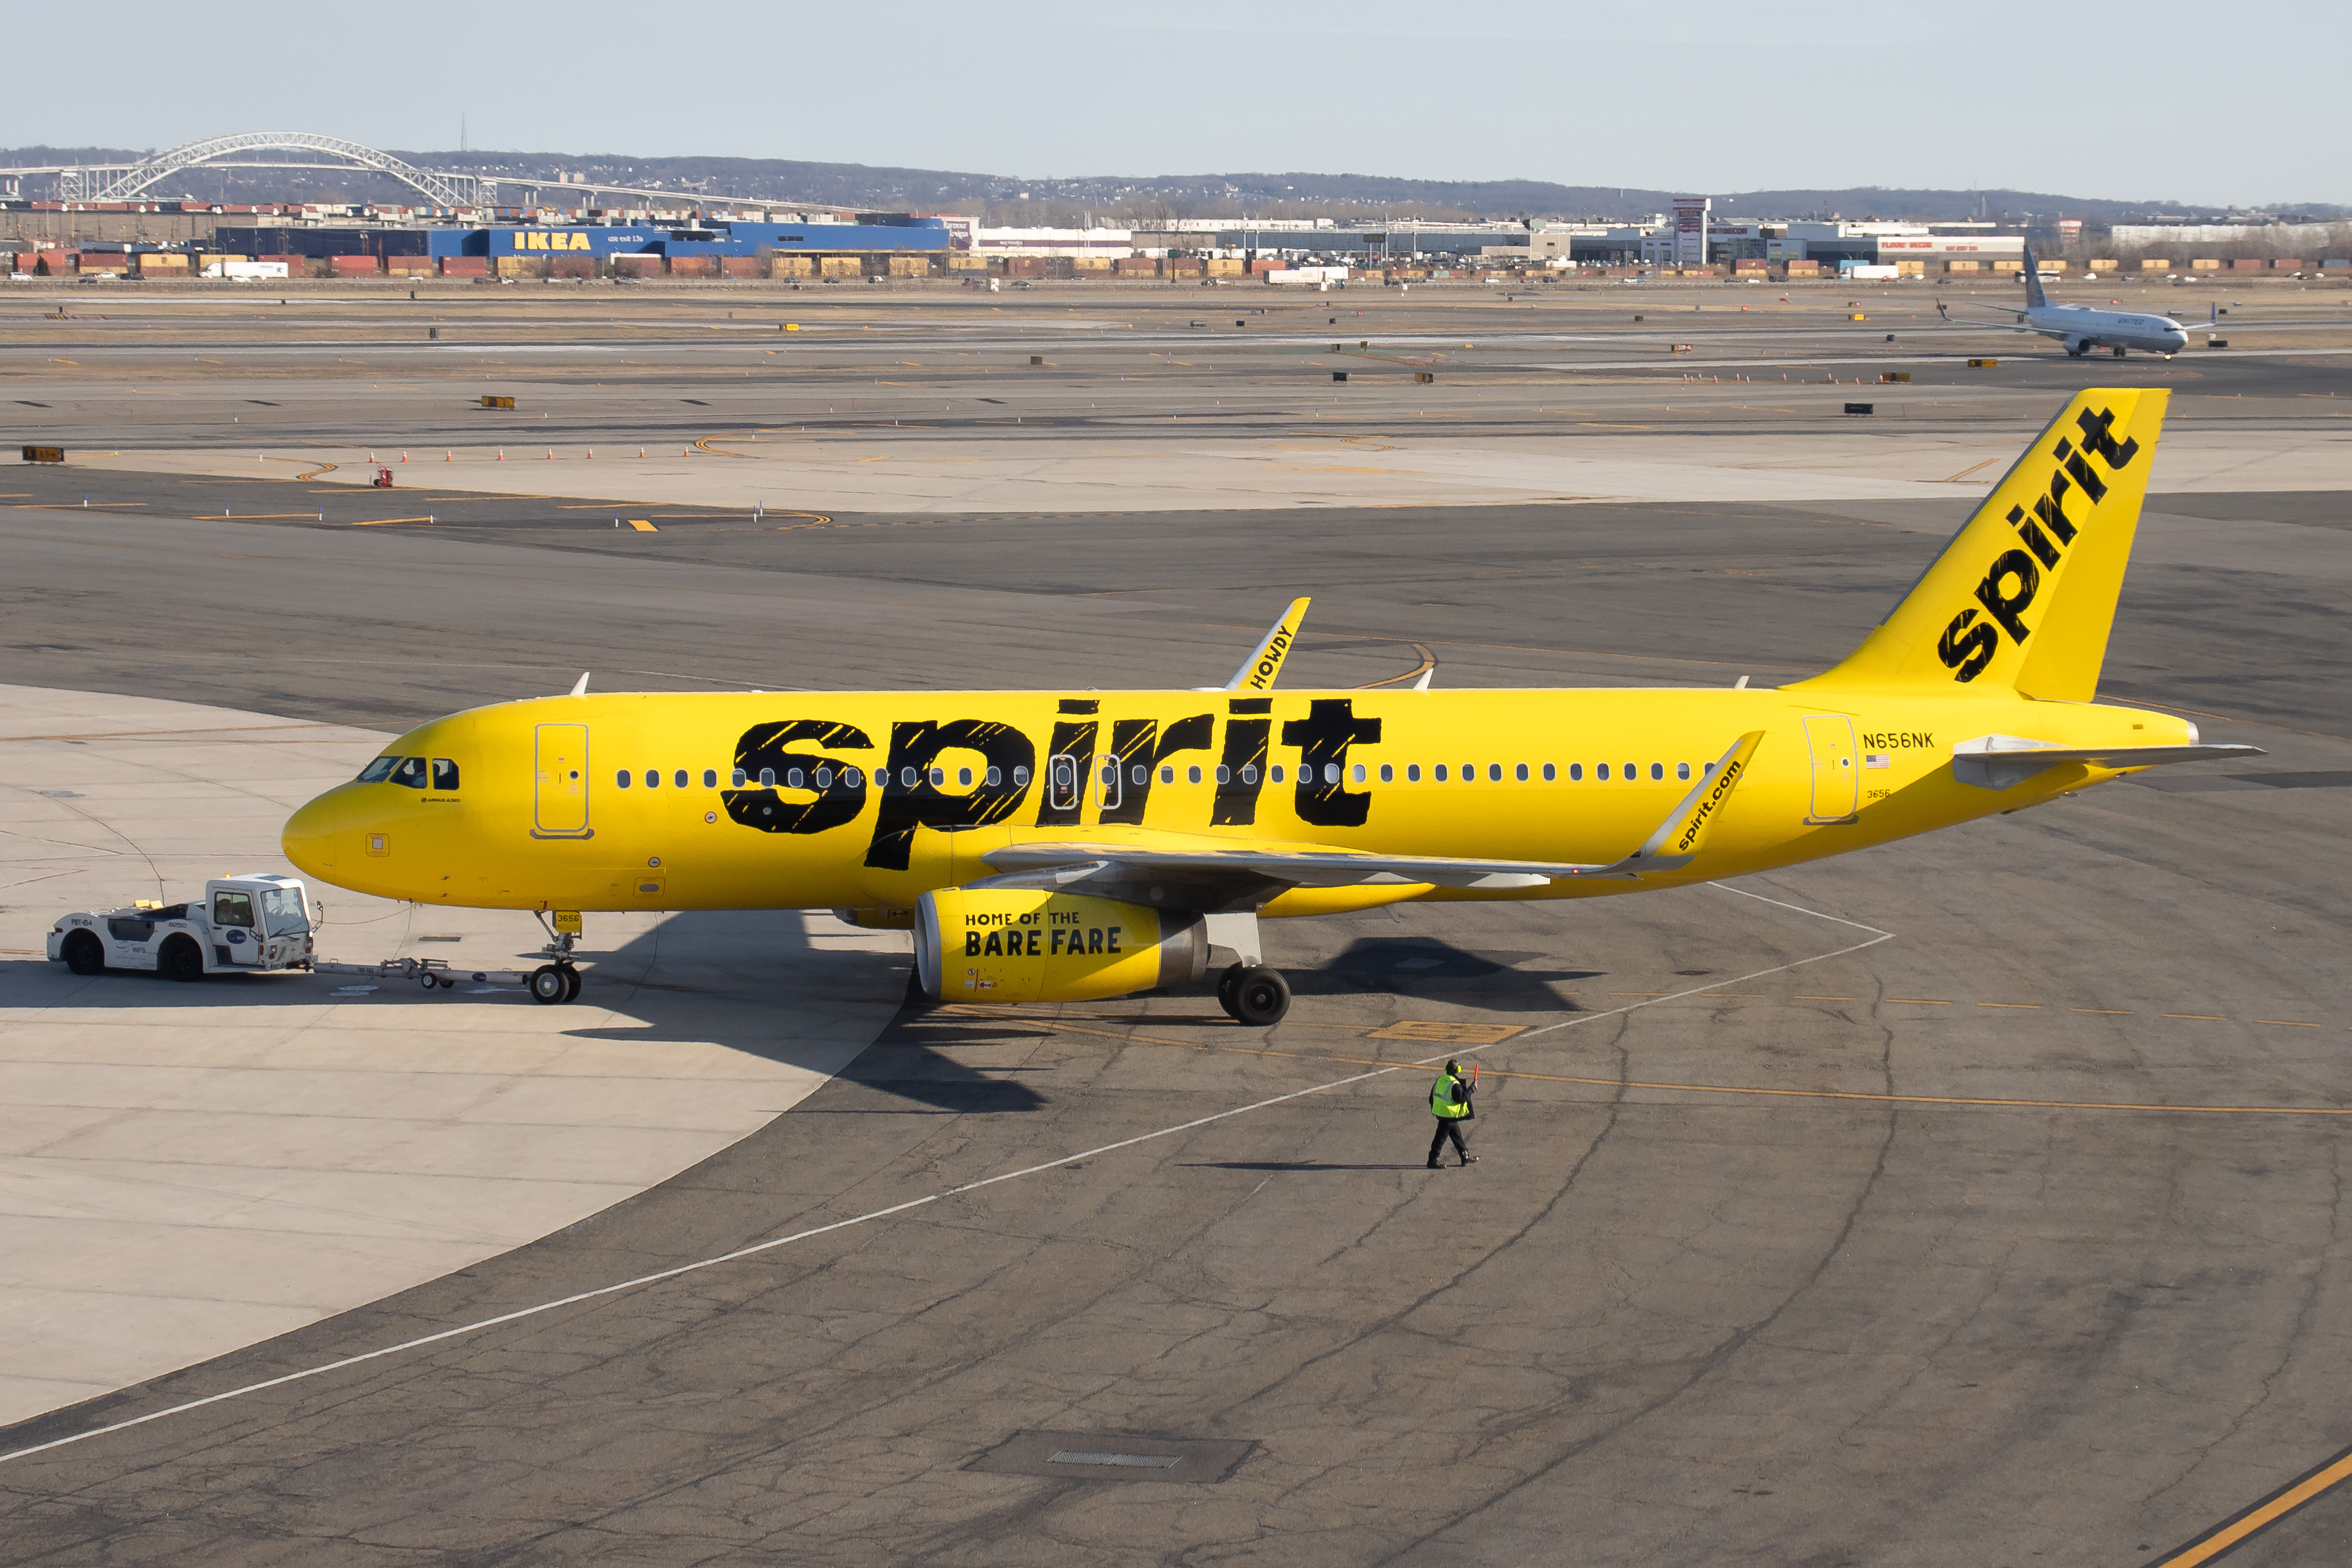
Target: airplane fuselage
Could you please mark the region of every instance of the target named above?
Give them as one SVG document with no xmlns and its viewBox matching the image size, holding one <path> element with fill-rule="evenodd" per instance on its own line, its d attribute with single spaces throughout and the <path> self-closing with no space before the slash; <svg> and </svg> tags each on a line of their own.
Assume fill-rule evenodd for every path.
<svg viewBox="0 0 2352 1568">
<path fill-rule="evenodd" d="M 1635 848 L 1741 734 L 1764 732 L 1750 765 L 1694 864 L 1640 882 L 1565 879 L 1531 891 L 1482 892 L 1414 885 L 1291 888 L 1264 908 L 1267 915 L 1325 914 L 1410 898 L 1575 897 L 1703 880 L 1814 859 L 2032 804 L 2115 776 L 2115 769 L 2069 763 L 1999 791 L 1962 782 L 1951 764 L 1955 744 L 1991 734 L 2083 744 L 2151 746 L 2194 740 L 2194 727 L 2165 714 L 1992 693 L 1666 690 L 1303 691 L 1271 692 L 654 694 L 548 697 L 471 709 L 411 731 L 385 755 L 415 759 L 322 794 L 288 823 L 284 847 L 305 873 L 359 892 L 422 903 L 516 909 L 657 910 L 910 906 L 922 894 L 989 875 L 981 856 L 1011 844 L 1077 836 L 1100 843 L 1303 843 L 1364 852 L 1609 863 Z"/>
<path fill-rule="evenodd" d="M 2022 313 L 2026 325 L 2037 333 L 2064 341 L 2073 354 L 2097 346 L 2168 354 L 2183 350 L 2188 345 L 2188 329 L 2168 317 L 2106 310 L 2071 305 L 2045 305 L 2030 308 Z"/>
</svg>

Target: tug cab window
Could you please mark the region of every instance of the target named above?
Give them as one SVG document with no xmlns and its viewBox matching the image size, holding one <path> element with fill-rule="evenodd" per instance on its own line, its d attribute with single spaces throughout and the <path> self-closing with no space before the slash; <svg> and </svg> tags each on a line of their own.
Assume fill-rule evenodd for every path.
<svg viewBox="0 0 2352 1568">
<path fill-rule="evenodd" d="M 251 894 L 244 892 L 224 890 L 215 894 L 211 922 L 216 926 L 235 926 L 251 929 L 257 925 Z"/>
<path fill-rule="evenodd" d="M 459 789 L 460 769 L 456 760 L 447 758 L 432 758 L 430 764 L 431 788 L 437 791 L 454 792 Z"/>
<path fill-rule="evenodd" d="M 406 787 L 420 789 L 426 788 L 428 780 L 427 759 L 420 756 L 400 758 L 397 766 L 391 771 L 390 781 Z"/>
<path fill-rule="evenodd" d="M 268 936 L 275 936 L 302 934 L 311 929 L 301 894 L 292 888 L 266 888 L 261 894 L 261 911 Z"/>
</svg>

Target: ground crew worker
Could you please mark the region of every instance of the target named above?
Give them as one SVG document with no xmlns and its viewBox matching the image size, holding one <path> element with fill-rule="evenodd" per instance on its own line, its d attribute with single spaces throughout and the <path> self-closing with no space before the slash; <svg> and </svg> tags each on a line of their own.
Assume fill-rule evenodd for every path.
<svg viewBox="0 0 2352 1568">
<path fill-rule="evenodd" d="M 1438 1119 L 1427 1157 L 1428 1169 L 1441 1168 L 1440 1154 L 1445 1139 L 1450 1137 L 1463 1166 L 1476 1161 L 1477 1157 L 1468 1152 L 1460 1130 L 1461 1121 L 1471 1115 L 1471 1087 L 1454 1061 L 1449 1060 L 1433 1085 L 1430 1100 L 1431 1112 Z"/>
</svg>

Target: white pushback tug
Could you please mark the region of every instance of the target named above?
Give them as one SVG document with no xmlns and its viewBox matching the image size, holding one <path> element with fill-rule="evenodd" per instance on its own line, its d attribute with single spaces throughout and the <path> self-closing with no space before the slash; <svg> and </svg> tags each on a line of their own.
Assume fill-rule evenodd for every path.
<svg viewBox="0 0 2352 1568">
<path fill-rule="evenodd" d="M 109 969 L 156 971 L 175 980 L 194 981 L 210 975 L 292 970 L 415 980 L 428 990 L 452 988 L 461 977 L 480 985 L 525 988 L 541 1004 L 568 1001 L 579 994 L 580 977 L 570 957 L 572 936 L 562 935 L 541 955 L 552 960 L 533 970 L 453 970 L 445 960 L 404 957 L 367 965 L 329 962 L 316 957 L 313 917 L 323 921 L 324 904 L 313 905 L 300 879 L 269 873 L 248 873 L 209 880 L 202 900 L 169 905 L 149 900 L 104 913 L 78 912 L 59 917 L 47 937 L 47 954 L 79 976 L 97 976 Z"/>
</svg>

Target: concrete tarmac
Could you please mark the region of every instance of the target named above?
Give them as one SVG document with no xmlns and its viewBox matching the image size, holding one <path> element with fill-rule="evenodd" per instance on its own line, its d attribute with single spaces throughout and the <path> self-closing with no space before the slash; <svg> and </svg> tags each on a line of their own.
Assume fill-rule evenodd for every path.
<svg viewBox="0 0 2352 1568">
<path fill-rule="evenodd" d="M 1205 992 L 1007 1011 L 910 1007 L 832 1082 L 691 1170 L 545 1239 L 304 1329 L 0 1434 L 0 1562 L 1516 1563 L 1576 1555 L 1642 1563 L 2149 1563 L 2352 1444 L 2342 1224 L 2352 720 L 2344 666 L 2346 486 L 2160 498 L 2147 517 L 2108 662 L 2107 695 L 2192 709 L 2209 739 L 2263 745 L 2264 758 L 2145 774 L 2040 810 L 1736 884 L 1569 905 L 1412 907 L 1269 928 L 1299 1001 L 1275 1031 L 1236 1030 Z M 1345 508 L 1310 513 L 857 517 L 788 531 L 688 517 L 655 534 L 545 527 L 515 499 L 472 500 L 458 530 L 11 512 L 10 639 L 28 681 L 104 691 L 142 680 L 263 712 L 385 727 L 473 702 L 569 686 L 819 688 L 1003 683 L 1018 663 L 1094 685 L 1215 683 L 1293 591 L 1316 593 L 1292 684 L 1390 682 L 1433 658 L 1438 685 L 1778 684 L 1832 664 L 1907 586 L 1972 502 L 1950 500 Z M 1430 1065 L 1459 1051 L 1483 1065 L 1475 1167 L 1425 1171 Z M 2334 1564 L 2352 1529 L 2342 1489 L 2239 1550 L 2244 1563 Z M 135 653 L 260 607 L 282 657 L 170 668 Z"/>
<path fill-rule="evenodd" d="M 56 915 L 201 896 L 206 877 L 286 867 L 277 836 L 289 808 L 358 770 L 390 737 L 367 730 L 142 697 L 0 686 L 0 1422 L 14 1422 L 240 1348 L 492 1257 L 609 1207 L 731 1144 L 819 1086 L 885 1027 L 903 987 L 904 938 L 791 911 L 731 920 L 625 915 L 592 920 L 582 953 L 600 977 L 587 1013 L 466 981 L 465 971 L 533 967 L 545 934 L 520 914 L 415 908 L 320 886 L 320 956 L 361 965 L 409 956 L 444 961 L 459 981 L 429 996 L 404 980 L 284 973 L 175 984 L 149 972 L 74 977 L 41 956 Z M 752 1029 L 740 1017 L 747 983 L 758 993 L 788 976 L 793 1008 Z"/>
</svg>

